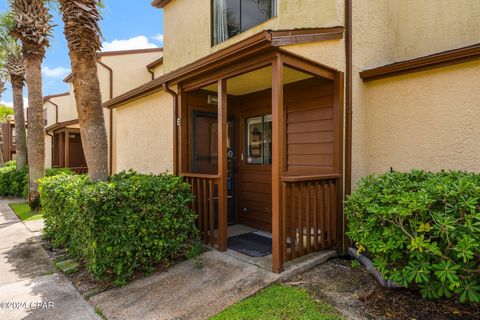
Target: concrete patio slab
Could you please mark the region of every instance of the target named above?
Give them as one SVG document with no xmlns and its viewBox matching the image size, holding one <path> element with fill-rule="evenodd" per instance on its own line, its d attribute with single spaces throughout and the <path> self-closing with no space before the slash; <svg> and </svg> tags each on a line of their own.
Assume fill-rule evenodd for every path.
<svg viewBox="0 0 480 320">
<path fill-rule="evenodd" d="M 280 276 L 217 251 L 209 251 L 202 255 L 203 265 L 201 269 L 196 267 L 192 261 L 187 261 L 177 264 L 167 271 L 147 278 L 135 281 L 122 288 L 109 290 L 91 298 L 90 302 L 100 309 L 109 320 L 122 319 L 138 320 L 163 319 L 207 319 L 232 304 L 249 296 L 279 279 Z"/>
<path fill-rule="evenodd" d="M 71 319 L 92 320 L 100 320 L 101 318 L 97 315 L 88 302 L 83 299 L 83 298 L 68 280 L 63 275 L 57 274 L 52 274 L 28 280 L 20 281 L 8 284 L 0 285 L 0 303 L 3 302 L 3 306 L 0 310 L 0 319 L 5 320 L 12 320 L 16 319 L 33 320 L 47 319 L 52 320 L 67 320 Z M 15 306 L 6 304 L 6 302 L 14 302 L 19 303 Z"/>
<path fill-rule="evenodd" d="M 24 280 L 33 278 L 33 277 L 45 275 L 54 272 L 50 258 L 40 245 L 36 243 L 20 243 L 8 249 L 0 250 L 0 285 L 4 283 Z"/>
</svg>

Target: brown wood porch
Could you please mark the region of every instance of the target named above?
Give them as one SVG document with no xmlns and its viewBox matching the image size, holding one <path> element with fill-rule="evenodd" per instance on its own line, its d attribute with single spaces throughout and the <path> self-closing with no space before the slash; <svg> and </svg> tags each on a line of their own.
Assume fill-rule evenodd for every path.
<svg viewBox="0 0 480 320">
<path fill-rule="evenodd" d="M 88 171 L 84 154 L 81 139 L 80 130 L 76 128 L 63 127 L 54 131 L 52 135 L 52 168 L 70 168 L 75 172 L 79 174 L 87 173 Z"/>
<path fill-rule="evenodd" d="M 204 243 L 225 252 L 228 242 L 227 226 L 238 223 L 272 233 L 272 271 L 282 272 L 284 262 L 324 249 L 335 248 L 342 253 L 345 246 L 343 208 L 343 73 L 278 49 L 271 52 L 243 58 L 227 66 L 220 66 L 202 74 L 195 74 L 178 83 L 178 108 L 176 118 L 178 142 L 176 156 L 178 172 L 189 182 L 196 199 L 193 208 L 198 214 L 198 226 Z"/>
</svg>

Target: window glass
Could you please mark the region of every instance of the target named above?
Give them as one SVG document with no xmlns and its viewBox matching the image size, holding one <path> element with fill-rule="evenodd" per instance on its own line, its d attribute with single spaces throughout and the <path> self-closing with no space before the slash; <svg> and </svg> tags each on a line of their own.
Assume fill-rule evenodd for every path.
<svg viewBox="0 0 480 320">
<path fill-rule="evenodd" d="M 228 38 L 232 37 L 241 32 L 240 23 L 240 1 L 238 0 L 226 0 L 227 6 L 227 13 L 226 11 L 227 20 L 228 34 Z"/>
<path fill-rule="evenodd" d="M 265 115 L 263 116 L 248 118 L 246 121 L 246 135 L 247 133 L 246 142 L 247 140 L 246 151 L 247 155 L 246 160 L 247 164 L 272 164 L 272 140 L 271 136 L 272 124 L 271 115 Z"/>
<path fill-rule="evenodd" d="M 266 0 L 242 0 L 241 3 L 241 30 L 242 32 L 263 22 L 271 18 L 272 16 L 272 1 Z"/>
<path fill-rule="evenodd" d="M 247 163 L 252 164 L 263 164 L 262 145 L 262 130 L 263 132 L 262 123 L 262 117 L 251 118 L 247 119 Z"/>
<path fill-rule="evenodd" d="M 214 44 L 218 44 L 248 29 L 260 24 L 276 15 L 276 0 L 212 0 L 212 9 L 213 25 L 212 36 Z"/>
<path fill-rule="evenodd" d="M 263 119 L 263 149 L 264 147 L 263 155 L 264 155 L 263 159 L 263 163 L 266 164 L 271 164 L 272 162 L 272 116 L 270 115 L 265 115 Z"/>
</svg>

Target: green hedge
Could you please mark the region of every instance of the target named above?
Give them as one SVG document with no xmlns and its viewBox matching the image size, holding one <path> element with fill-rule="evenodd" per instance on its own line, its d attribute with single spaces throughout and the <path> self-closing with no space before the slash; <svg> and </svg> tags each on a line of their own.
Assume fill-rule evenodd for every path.
<svg viewBox="0 0 480 320">
<path fill-rule="evenodd" d="M 20 171 L 16 171 L 16 162 L 14 161 L 5 162 L 3 167 L 0 167 L 0 196 L 5 197 L 21 197 L 28 198 L 28 167 L 26 167 Z M 58 168 L 53 169 L 47 169 L 45 173 L 46 176 L 54 176 L 62 173 L 69 174 L 73 174 L 73 171 L 67 168 Z"/>
<path fill-rule="evenodd" d="M 393 172 L 377 176 L 369 176 L 361 180 L 356 191 L 346 200 L 345 209 L 348 221 L 348 235 L 357 245 L 359 251 L 366 250 L 377 268 L 385 277 L 405 286 L 418 287 L 425 298 L 456 297 L 461 301 L 480 302 L 480 175 L 466 172 L 442 172 L 434 173 L 415 170 L 408 173 Z"/>
<path fill-rule="evenodd" d="M 124 285 L 138 270 L 147 273 L 153 271 L 156 265 L 169 262 L 177 257 L 187 254 L 191 248 L 197 248 L 198 240 L 198 233 L 194 223 L 196 216 L 190 208 L 193 198 L 189 185 L 183 182 L 182 178 L 169 175 L 144 175 L 129 171 L 112 176 L 109 181 L 92 183 L 84 176 L 70 176 L 64 175 L 42 179 L 40 183 L 41 200 L 45 222 L 45 232 L 55 247 L 64 247 L 68 253 L 85 263 L 89 271 L 97 278 L 112 280 L 119 285 Z"/>
</svg>

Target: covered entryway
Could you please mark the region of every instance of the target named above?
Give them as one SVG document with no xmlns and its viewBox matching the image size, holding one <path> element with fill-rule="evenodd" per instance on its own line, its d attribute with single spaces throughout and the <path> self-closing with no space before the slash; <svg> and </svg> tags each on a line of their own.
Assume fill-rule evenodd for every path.
<svg viewBox="0 0 480 320">
<path fill-rule="evenodd" d="M 197 74 L 178 83 L 179 95 L 177 120 L 178 136 L 178 171 L 191 185 L 196 198 L 194 208 L 198 214 L 198 225 L 203 242 L 224 251 L 228 244 L 228 225 L 239 224 L 262 231 L 271 236 L 272 252 L 272 268 L 274 272 L 281 272 L 285 262 L 315 251 L 331 248 L 343 251 L 344 245 L 342 201 L 343 195 L 342 171 L 343 131 L 343 73 L 278 49 L 251 57 L 246 57 L 228 65 L 219 67 L 203 74 Z"/>
<path fill-rule="evenodd" d="M 77 173 L 82 174 L 88 171 L 82 145 L 80 131 L 78 128 L 63 127 L 53 131 L 52 136 L 52 167 L 57 168 L 70 168 Z"/>
</svg>

